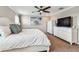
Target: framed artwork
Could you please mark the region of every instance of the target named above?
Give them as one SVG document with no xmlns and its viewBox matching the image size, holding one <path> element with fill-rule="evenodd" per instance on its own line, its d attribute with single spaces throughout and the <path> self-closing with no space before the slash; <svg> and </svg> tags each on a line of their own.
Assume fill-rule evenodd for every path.
<svg viewBox="0 0 79 59">
<path fill-rule="evenodd" d="M 30 24 L 33 25 L 40 25 L 41 23 L 42 17 L 30 17 Z"/>
</svg>

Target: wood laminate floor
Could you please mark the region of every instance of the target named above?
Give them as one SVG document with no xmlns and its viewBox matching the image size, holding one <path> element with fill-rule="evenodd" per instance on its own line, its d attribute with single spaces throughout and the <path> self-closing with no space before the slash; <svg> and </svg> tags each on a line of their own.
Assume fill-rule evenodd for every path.
<svg viewBox="0 0 79 59">
<path fill-rule="evenodd" d="M 48 37 L 51 43 L 50 50 L 52 52 L 79 52 L 79 45 L 74 44 L 72 45 L 71 45 L 68 43 L 52 35 L 47 34 Z"/>
</svg>

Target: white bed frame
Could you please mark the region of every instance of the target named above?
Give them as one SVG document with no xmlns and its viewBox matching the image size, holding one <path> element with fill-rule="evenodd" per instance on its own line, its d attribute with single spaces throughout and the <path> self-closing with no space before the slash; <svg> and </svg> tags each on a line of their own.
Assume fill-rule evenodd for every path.
<svg viewBox="0 0 79 59">
<path fill-rule="evenodd" d="M 49 46 L 31 46 L 24 48 L 20 48 L 14 49 L 3 51 L 4 52 L 34 52 L 47 51 L 48 53 L 49 49 Z"/>
</svg>

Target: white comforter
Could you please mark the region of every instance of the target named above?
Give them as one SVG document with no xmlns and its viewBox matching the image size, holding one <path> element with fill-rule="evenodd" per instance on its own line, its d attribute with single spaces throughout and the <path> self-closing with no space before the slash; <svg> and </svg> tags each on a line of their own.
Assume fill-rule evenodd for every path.
<svg viewBox="0 0 79 59">
<path fill-rule="evenodd" d="M 0 39 L 0 51 L 12 49 L 26 47 L 35 45 L 39 45 L 48 46 L 50 45 L 50 43 L 46 35 L 41 31 L 37 29 L 23 29 L 21 33 L 17 34 L 13 34 L 9 36 L 5 39 Z"/>
</svg>

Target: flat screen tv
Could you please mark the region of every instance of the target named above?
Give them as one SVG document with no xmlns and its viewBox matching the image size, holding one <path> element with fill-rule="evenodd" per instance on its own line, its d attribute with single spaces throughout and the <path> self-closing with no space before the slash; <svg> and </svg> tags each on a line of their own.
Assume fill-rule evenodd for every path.
<svg viewBox="0 0 79 59">
<path fill-rule="evenodd" d="M 68 17 L 66 17 L 57 19 L 57 26 L 62 27 L 71 27 L 72 25 L 72 17 L 70 16 Z"/>
</svg>

